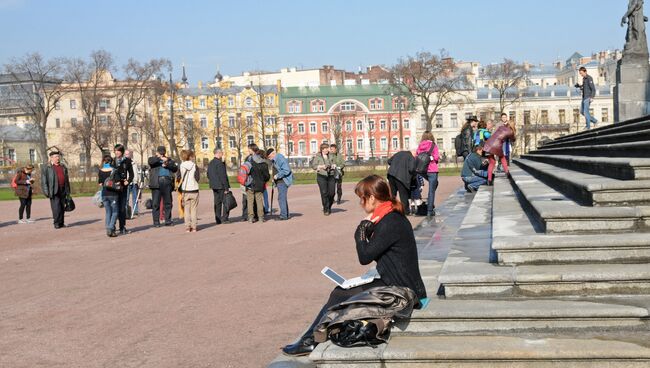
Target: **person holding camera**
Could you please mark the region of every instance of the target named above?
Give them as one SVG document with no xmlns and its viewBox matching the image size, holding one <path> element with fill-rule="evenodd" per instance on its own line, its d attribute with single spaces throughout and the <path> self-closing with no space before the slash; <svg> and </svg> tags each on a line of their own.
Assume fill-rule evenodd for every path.
<svg viewBox="0 0 650 368">
<path fill-rule="evenodd" d="M 335 170 L 336 170 L 335 174 L 336 192 L 336 202 L 339 206 L 341 204 L 342 192 L 342 184 L 344 172 L 343 170 L 345 166 L 345 162 L 342 156 L 338 152 L 338 148 L 336 144 L 330 144 L 330 156 L 332 161 L 336 166 Z"/>
<path fill-rule="evenodd" d="M 34 222 L 31 218 L 31 208 L 33 191 L 33 187 L 35 180 L 32 176 L 34 166 L 30 164 L 25 167 L 18 170 L 12 182 L 16 196 L 18 196 L 20 202 L 19 213 L 19 217 L 18 224 L 32 223 Z M 26 219 L 23 218 L 26 213 Z"/>
<path fill-rule="evenodd" d="M 57 229 L 67 227 L 64 222 L 65 204 L 66 197 L 71 193 L 70 188 L 68 169 L 60 161 L 60 152 L 56 151 L 49 152 L 49 162 L 42 168 L 41 177 L 41 188 L 44 194 L 50 201 L 53 217 L 54 228 Z"/>
<path fill-rule="evenodd" d="M 131 162 L 134 175 L 132 180 L 128 187 L 127 201 L 127 205 L 130 203 L 133 216 L 137 216 L 139 211 L 138 201 L 139 189 L 142 185 L 142 171 L 139 165 L 133 159 L 133 151 L 129 150 L 125 150 L 125 156 L 132 161 Z"/>
<path fill-rule="evenodd" d="M 119 231 L 122 236 L 131 232 L 126 229 L 126 224 L 128 200 L 128 196 L 129 194 L 128 189 L 131 183 L 134 179 L 134 173 L 131 159 L 125 156 L 125 147 L 121 144 L 116 144 L 114 148 L 115 159 L 114 160 L 115 168 L 117 172 L 117 176 L 123 183 L 122 190 L 118 194 L 118 206 L 119 210 L 118 215 Z"/>
<path fill-rule="evenodd" d="M 156 156 L 151 157 L 147 160 L 150 168 L 150 174 L 149 187 L 152 192 L 152 209 L 153 223 L 155 227 L 160 227 L 160 205 L 162 197 L 164 209 L 165 226 L 173 226 L 171 211 L 172 213 L 172 196 L 174 175 L 178 170 L 177 164 L 170 158 L 166 156 L 166 148 L 163 146 L 159 146 L 156 151 Z"/>
<path fill-rule="evenodd" d="M 313 157 L 311 162 L 311 166 L 317 173 L 317 182 L 320 192 L 324 215 L 328 217 L 331 213 L 331 209 L 334 202 L 336 182 L 335 176 L 337 167 L 330 154 L 330 146 L 326 143 L 322 143 L 320 146 L 320 152 Z"/>
<path fill-rule="evenodd" d="M 591 129 L 591 122 L 595 125 L 599 122 L 591 115 L 590 110 L 590 105 L 594 98 L 596 89 L 592 77 L 588 75 L 585 67 L 581 67 L 579 70 L 579 74 L 583 79 L 582 85 L 576 83 L 575 87 L 582 90 L 581 114 L 585 117 L 586 121 L 585 129 Z"/>
</svg>

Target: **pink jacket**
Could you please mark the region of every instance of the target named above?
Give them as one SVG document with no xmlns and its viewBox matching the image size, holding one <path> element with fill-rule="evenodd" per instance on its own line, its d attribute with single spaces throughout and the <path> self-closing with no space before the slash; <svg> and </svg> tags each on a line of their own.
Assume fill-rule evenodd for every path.
<svg viewBox="0 0 650 368">
<path fill-rule="evenodd" d="M 416 154 L 425 153 L 430 151 L 433 144 L 433 148 L 432 155 L 433 159 L 430 163 L 427 172 L 430 173 L 439 173 L 438 162 L 440 158 L 438 147 L 433 142 L 429 140 L 425 140 L 420 143 L 417 149 Z"/>
</svg>

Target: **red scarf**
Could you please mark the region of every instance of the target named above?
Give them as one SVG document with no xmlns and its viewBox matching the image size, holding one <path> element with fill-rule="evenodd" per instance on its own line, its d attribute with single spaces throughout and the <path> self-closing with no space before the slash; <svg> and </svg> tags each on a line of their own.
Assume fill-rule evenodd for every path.
<svg viewBox="0 0 650 368">
<path fill-rule="evenodd" d="M 394 210 L 393 205 L 390 201 L 385 201 L 387 202 L 382 202 L 381 204 L 377 205 L 373 212 L 371 219 L 373 219 L 371 221 L 376 224 L 377 223 L 382 220 L 385 216 Z"/>
</svg>

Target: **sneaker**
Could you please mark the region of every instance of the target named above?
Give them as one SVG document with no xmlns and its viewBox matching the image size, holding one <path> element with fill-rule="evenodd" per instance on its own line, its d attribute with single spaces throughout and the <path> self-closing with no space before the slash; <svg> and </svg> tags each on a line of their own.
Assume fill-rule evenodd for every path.
<svg viewBox="0 0 650 368">
<path fill-rule="evenodd" d="M 20 224 L 26 224 L 27 222 L 26 220 L 20 219 L 19 219 L 17 223 Z"/>
<path fill-rule="evenodd" d="M 476 193 L 477 191 L 477 189 L 473 187 L 469 186 L 468 187 L 468 192 L 472 193 Z"/>
<path fill-rule="evenodd" d="M 35 223 L 35 220 L 28 219 L 24 220 L 28 223 Z"/>
<path fill-rule="evenodd" d="M 124 228 L 119 230 L 120 234 L 120 235 L 124 235 L 132 233 L 130 232 L 132 231 L 125 229 L 127 228 Z"/>
</svg>

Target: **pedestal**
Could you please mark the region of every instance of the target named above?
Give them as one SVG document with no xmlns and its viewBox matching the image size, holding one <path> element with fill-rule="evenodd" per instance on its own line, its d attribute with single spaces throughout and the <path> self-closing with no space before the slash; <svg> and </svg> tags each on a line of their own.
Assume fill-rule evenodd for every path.
<svg viewBox="0 0 650 368">
<path fill-rule="evenodd" d="M 618 62 L 617 69 L 614 108 L 614 116 L 615 122 L 620 122 L 650 114 L 650 65 L 646 59 L 644 63 L 642 60 L 630 62 L 623 59 Z"/>
</svg>

